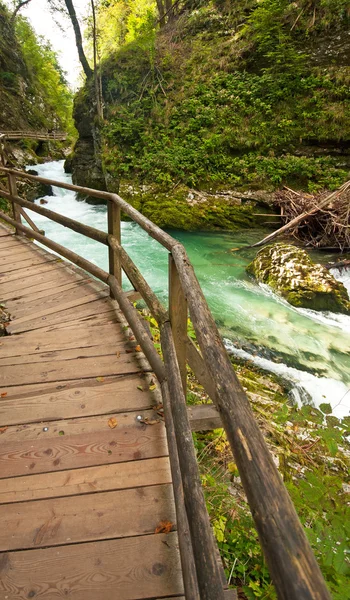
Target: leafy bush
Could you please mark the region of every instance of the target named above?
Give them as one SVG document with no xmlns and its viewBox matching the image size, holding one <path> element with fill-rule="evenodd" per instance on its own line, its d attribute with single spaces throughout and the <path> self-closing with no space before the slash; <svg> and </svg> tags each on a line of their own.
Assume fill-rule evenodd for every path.
<svg viewBox="0 0 350 600">
<path fill-rule="evenodd" d="M 343 1 L 322 0 L 315 5 L 315 22 L 312 28 L 308 20 L 314 16 L 306 0 L 299 4 L 276 0 L 263 0 L 259 2 L 239 2 L 235 4 L 235 14 L 226 16 L 211 5 L 201 7 L 188 15 L 169 36 L 159 37 L 155 43 L 150 20 L 144 16 L 144 28 L 140 25 L 131 42 L 106 59 L 103 66 L 104 94 L 108 100 L 107 113 L 105 160 L 108 171 L 117 178 L 135 178 L 167 186 L 182 183 L 191 187 L 230 186 L 275 188 L 287 184 L 313 191 L 326 187 L 333 189 L 346 180 L 348 164 L 334 155 L 317 156 L 312 149 L 348 141 L 350 128 L 347 70 L 310 67 L 306 40 L 325 27 L 343 26 L 347 18 Z M 230 46 L 224 37 L 230 33 Z M 127 26 L 123 39 L 128 40 Z M 202 20 L 206 27 L 199 27 Z"/>
</svg>

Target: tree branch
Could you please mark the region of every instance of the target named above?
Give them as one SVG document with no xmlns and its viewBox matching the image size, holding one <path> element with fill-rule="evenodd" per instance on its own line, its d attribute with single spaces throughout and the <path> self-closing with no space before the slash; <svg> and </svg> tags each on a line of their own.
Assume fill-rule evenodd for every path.
<svg viewBox="0 0 350 600">
<path fill-rule="evenodd" d="M 30 0 L 24 0 L 19 2 L 11 16 L 10 22 L 13 23 L 19 11 L 26 5 L 32 1 Z"/>
<path fill-rule="evenodd" d="M 83 68 L 85 74 L 88 79 L 92 77 L 93 71 L 90 66 L 88 62 L 84 52 L 81 32 L 80 27 L 72 0 L 64 0 L 72 23 L 75 35 L 77 48 L 80 62 Z"/>
</svg>

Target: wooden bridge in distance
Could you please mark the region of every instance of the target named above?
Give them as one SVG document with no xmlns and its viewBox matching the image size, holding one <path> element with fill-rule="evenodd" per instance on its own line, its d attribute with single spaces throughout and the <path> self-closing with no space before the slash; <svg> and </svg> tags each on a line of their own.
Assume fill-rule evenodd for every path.
<svg viewBox="0 0 350 600">
<path fill-rule="evenodd" d="M 5 335 L 0 342 L 0 600 L 13 600 L 29 598 L 85 600 L 129 600 L 146 599 L 227 600 L 236 598 L 235 590 L 229 590 L 212 533 L 199 478 L 191 431 L 224 426 L 237 463 L 279 599 L 288 600 L 322 600 L 330 597 L 306 537 L 249 406 L 249 402 L 236 377 L 183 246 L 115 194 L 83 188 L 38 177 L 0 166 L 0 195 L 13 203 L 13 218 L 0 211 L 0 219 L 14 229 L 0 225 L 0 299 L 12 316 Z M 39 181 L 105 199 L 108 207 L 108 232 L 100 231 L 18 197 L 16 178 Z M 122 210 L 169 251 L 169 308 L 165 309 L 123 247 L 120 226 Z M 109 256 L 109 272 L 44 236 L 26 212 L 28 208 L 105 245 Z M 188 363 L 216 406 L 186 407 L 186 367 Z M 161 331 L 162 358 L 157 354 L 146 326 L 131 300 L 142 296 Z M 187 337 L 188 310 L 197 335 L 198 347 Z M 123 270 L 135 289 L 128 293 L 121 288 Z M 49 253 L 31 242 L 33 238 L 57 254 Z"/>
<path fill-rule="evenodd" d="M 0 138 L 7 140 L 14 141 L 24 139 L 34 139 L 40 141 L 48 141 L 53 140 L 60 141 L 64 141 L 67 139 L 67 135 L 65 132 L 55 131 L 48 132 L 42 131 L 36 131 L 30 130 L 26 131 L 12 130 L 8 130 L 4 131 L 0 131 Z"/>
</svg>

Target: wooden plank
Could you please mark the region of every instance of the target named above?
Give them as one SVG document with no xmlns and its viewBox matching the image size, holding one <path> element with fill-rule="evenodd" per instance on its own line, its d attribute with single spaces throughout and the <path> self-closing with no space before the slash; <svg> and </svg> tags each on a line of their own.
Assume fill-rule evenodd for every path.
<svg viewBox="0 0 350 600">
<path fill-rule="evenodd" d="M 174 505 L 171 485 L 164 484 L 131 489 L 94 493 L 80 496 L 55 498 L 22 503 L 20 507 L 16 504 L 8 504 L 0 506 L 0 551 L 17 550 L 60 545 L 99 540 L 153 534 L 161 521 L 173 523 L 176 530 Z"/>
<path fill-rule="evenodd" d="M 5 237 L 10 235 L 14 235 L 12 234 L 7 230 L 3 229 L 2 225 L 1 227 L 0 225 L 0 237 Z"/>
<path fill-rule="evenodd" d="M 65 264 L 59 261 L 56 263 L 49 263 L 39 267 L 39 273 L 26 274 L 22 274 L 22 278 L 13 278 L 13 276 L 9 275 L 9 281 L 4 281 L 4 279 L 0 277 L 0 286 L 2 297 L 6 295 L 8 292 L 12 293 L 16 290 L 22 290 L 27 285 L 35 285 L 44 281 L 55 281 L 57 272 L 65 270 Z"/>
<path fill-rule="evenodd" d="M 126 344 L 125 334 L 121 329 L 119 324 L 111 325 L 95 325 L 93 321 L 90 325 L 83 323 L 67 329 L 64 333 L 58 334 L 57 331 L 49 331 L 35 330 L 31 332 L 20 333 L 12 336 L 8 336 L 0 341 L 0 355 L 1 359 L 9 357 L 22 356 L 28 356 L 32 354 L 45 354 L 49 352 L 65 350 L 77 348 L 91 348 L 105 343 L 106 341 L 120 344 L 123 340 Z"/>
<path fill-rule="evenodd" d="M 76 253 L 36 232 L 21 224 L 17 223 L 7 215 L 0 210 L 0 218 L 13 225 L 16 225 L 18 229 L 30 237 L 36 240 L 61 256 L 64 257 L 80 267 L 84 268 L 88 272 L 104 282 L 107 282 L 108 277 L 108 273 L 96 265 L 96 264 L 89 261 Z"/>
<path fill-rule="evenodd" d="M 20 371 L 27 369 L 28 371 L 34 363 L 40 363 L 43 369 L 48 365 L 50 369 L 53 362 L 70 361 L 76 361 L 84 359 L 104 357 L 109 357 L 110 362 L 113 363 L 113 370 L 118 369 L 119 364 L 129 363 L 132 362 L 132 358 L 137 357 L 137 353 L 132 348 L 128 349 L 124 340 L 108 344 L 104 344 L 100 338 L 99 343 L 93 347 L 79 348 L 81 347 L 65 350 L 55 350 L 39 353 L 4 358 L 0 357 L 0 369 L 4 369 L 13 366 L 18 365 Z M 78 367 L 76 375 L 80 374 Z M 95 376 L 92 371 L 90 376 Z M 113 334 L 109 338 L 113 340 Z M 72 371 L 68 369 L 69 374 Z M 0 386 L 1 384 L 1 375 L 0 377 Z M 76 344 L 79 345 L 78 339 Z"/>
<path fill-rule="evenodd" d="M 29 239 L 25 238 L 20 238 L 16 236 L 14 230 L 11 230 L 13 231 L 7 233 L 3 236 L 0 236 L 0 248 L 8 246 L 11 242 L 11 244 L 20 243 L 28 244 L 32 243 Z"/>
<path fill-rule="evenodd" d="M 35 297 L 35 295 L 47 290 L 48 290 L 51 295 L 53 285 L 50 277 L 48 275 L 47 279 L 44 277 L 36 283 L 32 285 L 28 285 L 25 287 L 16 285 L 15 289 L 11 288 L 5 294 L 2 285 L 0 288 L 1 298 L 5 301 L 29 298 Z M 84 278 L 74 280 L 64 264 L 60 265 L 65 269 L 56 270 L 55 285 L 55 289 L 59 290 L 60 287 L 66 285 L 79 284 L 83 282 Z M 90 281 L 89 277 L 86 281 Z"/>
<path fill-rule="evenodd" d="M 112 306 L 109 299 L 110 298 L 92 300 L 81 306 L 77 306 L 66 310 L 43 316 L 27 321 L 23 324 L 19 323 L 17 324 L 16 320 L 12 321 L 8 327 L 8 331 L 10 334 L 17 333 L 24 331 L 34 330 L 40 328 L 55 325 L 62 323 L 63 326 L 69 326 L 69 322 L 82 319 L 85 317 L 94 317 L 110 311 Z"/>
<path fill-rule="evenodd" d="M 223 427 L 220 415 L 218 411 L 214 405 L 206 404 L 199 404 L 201 405 L 189 406 L 187 408 L 188 414 L 192 431 L 205 431 L 212 430 Z"/>
<path fill-rule="evenodd" d="M 59 419 L 63 416 L 67 419 L 97 415 L 149 409 L 153 404 L 153 398 L 148 389 L 147 383 L 138 375 L 121 375 L 106 378 L 102 381 L 98 381 L 94 378 L 82 380 L 75 380 L 67 382 L 58 382 L 20 386 L 0 387 L 1 393 L 7 395 L 0 399 L 1 416 L 0 421 L 0 426 L 25 424 L 43 421 L 54 421 Z"/>
<path fill-rule="evenodd" d="M 140 367 L 134 358 L 137 353 L 133 354 L 120 351 L 119 358 L 115 350 L 113 353 L 105 356 L 90 356 L 65 360 L 56 359 L 45 362 L 33 362 L 26 364 L 7 365 L 0 373 L 0 387 L 8 387 L 14 385 L 20 385 L 32 383 L 40 383 L 54 381 L 65 381 L 80 378 L 85 378 L 135 373 L 140 372 Z M 70 353 L 76 354 L 76 351 L 63 351 L 68 357 Z"/>
<path fill-rule="evenodd" d="M 50 302 L 55 298 L 57 303 L 57 297 L 62 295 L 64 292 L 64 297 L 68 299 L 74 290 L 78 291 L 83 286 L 88 284 L 92 280 L 84 279 L 74 281 L 72 278 L 72 282 L 61 285 L 55 285 L 54 291 L 53 295 L 53 288 L 52 284 L 41 290 L 31 294 L 24 295 L 16 295 L 8 300 L 8 306 L 11 306 L 11 311 L 16 311 L 15 314 L 20 315 L 19 310 L 27 308 L 28 312 L 33 306 L 40 307 Z M 66 294 L 69 290 L 70 294 Z"/>
<path fill-rule="evenodd" d="M 167 456 L 167 449 L 164 423 L 160 422 L 154 425 L 146 425 L 138 422 L 135 417 L 140 413 L 115 413 L 118 425 L 112 430 L 108 425 L 108 415 L 97 417 L 48 423 L 48 431 L 44 432 L 45 423 L 34 425 L 8 428 L 0 437 L 0 478 L 5 478 L 31 474 L 65 470 L 97 465 L 124 462 L 141 459 Z M 142 415 L 154 420 L 154 411 L 143 411 Z M 59 435 L 61 430 L 65 435 Z"/>
<path fill-rule="evenodd" d="M 32 266 L 26 269 L 24 272 L 20 273 L 16 271 L 12 272 L 7 275 L 3 273 L 0 276 L 0 285 L 5 284 L 19 280 L 23 283 L 21 284 L 25 286 L 26 280 L 30 280 L 33 276 L 51 271 L 55 269 L 57 264 L 63 262 L 60 258 L 55 256 L 52 260 L 45 261 L 41 264 Z"/>
<path fill-rule="evenodd" d="M 9 273 L 13 273 L 13 276 L 19 270 L 23 270 L 22 274 L 26 273 L 28 268 L 29 269 L 32 267 L 39 268 L 39 264 L 40 265 L 46 264 L 55 261 L 57 262 L 57 257 L 51 256 L 44 258 L 39 255 L 37 258 L 31 258 L 21 259 L 18 261 L 10 261 L 7 259 L 2 262 L 0 260 L 0 276 L 4 275 L 5 278 Z"/>
<path fill-rule="evenodd" d="M 31 257 L 36 254 L 36 251 L 34 245 L 26 245 L 18 244 L 3 248 L 0 243 L 0 255 L 1 259 L 6 257 L 15 258 L 22 256 L 26 256 Z"/>
<path fill-rule="evenodd" d="M 16 326 L 39 318 L 57 313 L 64 312 L 72 308 L 78 307 L 99 299 L 104 298 L 108 295 L 107 291 L 93 291 L 93 293 L 87 288 L 84 287 L 76 292 L 72 292 L 72 300 L 68 294 L 63 295 L 63 301 L 56 295 L 51 303 L 40 303 L 39 309 L 37 304 L 32 311 L 19 317 L 18 313 L 14 315 L 11 313 L 14 324 Z M 8 305 L 9 310 L 11 305 Z"/>
<path fill-rule="evenodd" d="M 0 504 L 23 502 L 41 499 L 94 493 L 113 490 L 134 488 L 171 483 L 171 477 L 168 457 L 162 457 L 143 460 L 141 464 L 137 461 L 112 464 L 73 470 L 16 477 L 1 480 L 0 493 Z"/>
<path fill-rule="evenodd" d="M 117 311 L 112 309 L 104 311 L 101 315 L 96 316 L 95 314 L 83 315 L 79 318 L 74 318 L 68 322 L 60 321 L 56 323 L 50 324 L 46 327 L 40 328 L 40 334 L 47 331 L 51 332 L 52 331 L 69 330 L 70 328 L 87 325 L 90 327 L 93 326 L 98 326 L 110 324 L 114 324 L 119 323 L 120 319 L 117 313 Z M 39 332 L 39 329 L 35 330 L 31 331 L 26 331 L 26 335 L 34 334 Z"/>
<path fill-rule="evenodd" d="M 106 297 L 108 290 L 107 286 L 100 290 L 96 289 L 92 280 L 88 278 L 84 279 L 79 279 L 68 273 L 68 277 L 62 281 L 55 282 L 55 286 L 51 284 L 51 289 L 47 288 L 39 291 L 35 288 L 35 292 L 31 294 L 21 293 L 14 295 L 13 299 L 8 300 L 7 305 L 16 316 L 18 318 L 28 314 L 34 314 L 36 319 L 36 314 L 43 311 L 48 307 L 63 304 L 75 299 L 94 295 L 95 299 Z M 25 310 L 29 312 L 24 313 Z"/>
<path fill-rule="evenodd" d="M 0 236 L 0 252 L 1 252 L 6 249 L 15 249 L 34 246 L 33 245 L 33 244 L 29 239 L 23 238 L 22 237 L 20 241 L 17 236 L 13 235 L 14 236 L 9 236 L 1 238 Z"/>
<path fill-rule="evenodd" d="M 177 542 L 177 533 L 161 534 L 64 546 L 60 547 L 7 553 L 1 557 L 0 597 L 8 596 L 8 600 L 25 600 L 36 597 L 46 600 L 63 597 L 69 597 L 75 600 L 122 600 L 162 597 L 178 595 L 183 593 L 182 581 Z"/>
</svg>

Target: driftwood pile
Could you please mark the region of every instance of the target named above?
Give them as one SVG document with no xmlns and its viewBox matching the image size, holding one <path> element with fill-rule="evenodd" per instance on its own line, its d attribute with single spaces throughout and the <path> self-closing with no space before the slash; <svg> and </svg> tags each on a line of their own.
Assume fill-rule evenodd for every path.
<svg viewBox="0 0 350 600">
<path fill-rule="evenodd" d="M 284 222 L 282 227 L 253 246 L 263 245 L 285 232 L 291 235 L 300 243 L 307 247 L 311 247 L 344 251 L 350 249 L 350 180 L 330 194 L 326 192 L 316 195 L 312 195 L 294 191 L 287 187 L 275 194 L 275 204 L 281 209 L 281 217 Z"/>
</svg>

